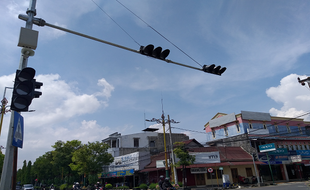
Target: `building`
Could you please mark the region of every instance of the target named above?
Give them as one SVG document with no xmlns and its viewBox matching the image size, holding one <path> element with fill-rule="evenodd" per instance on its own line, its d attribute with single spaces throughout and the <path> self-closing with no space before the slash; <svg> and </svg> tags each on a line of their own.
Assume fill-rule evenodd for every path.
<svg viewBox="0 0 310 190">
<path fill-rule="evenodd" d="M 255 155 L 255 158 L 260 160 L 266 164 L 260 166 L 260 173 L 264 180 L 285 180 L 287 181 L 297 179 L 307 178 L 310 171 L 309 167 L 310 163 L 310 139 L 306 132 L 310 122 L 304 120 L 300 118 L 277 117 L 272 116 L 268 113 L 242 111 L 238 114 L 233 114 L 217 113 L 210 121 L 205 124 L 205 129 L 207 136 L 207 146 L 240 146 L 249 153 Z M 266 153 L 260 153 L 259 145 L 274 143 L 277 151 L 268 152 L 269 158 Z M 268 159 L 272 169 L 270 172 L 268 165 Z M 299 156 L 300 159 L 291 159 Z"/>
<path fill-rule="evenodd" d="M 255 176 L 255 169 L 252 156 L 240 147 L 204 147 L 194 139 L 190 139 L 192 140 L 184 141 L 185 147 L 188 148 L 190 154 L 195 156 L 196 159 L 194 164 L 186 167 L 187 186 L 195 187 L 216 186 L 223 186 L 222 178 L 223 174 L 228 175 L 231 183 L 238 183 L 238 175 L 248 178 L 251 183 L 252 176 Z M 165 159 L 164 152 L 162 152 L 157 155 L 153 155 L 151 158 L 151 163 L 144 167 L 146 168 L 140 172 L 148 176 L 148 183 L 157 183 L 160 175 L 165 175 L 165 168 L 163 164 L 158 164 L 158 162 Z M 182 172 L 180 166 L 177 170 L 178 181 L 182 182 Z M 262 162 L 256 161 L 255 164 L 263 164 Z"/>
<path fill-rule="evenodd" d="M 145 132 L 126 135 L 122 135 L 117 132 L 112 134 L 107 138 L 101 141 L 110 145 L 110 148 L 106 151 L 114 156 L 114 162 L 109 166 L 105 166 L 102 174 L 100 174 L 103 181 L 111 183 L 115 186 L 120 185 L 126 185 L 132 188 L 137 186 L 143 182 L 147 181 L 147 177 L 139 171 L 143 170 L 146 165 L 150 163 L 150 156 L 158 153 L 164 151 L 164 134 L 155 132 Z M 171 133 L 172 143 L 177 142 L 185 141 L 190 138 L 184 134 L 178 133 Z M 170 150 L 170 140 L 168 134 L 166 134 L 167 149 Z"/>
<path fill-rule="evenodd" d="M 145 132 L 126 135 L 121 135 L 121 133 L 116 132 L 112 134 L 107 138 L 101 141 L 110 145 L 110 148 L 108 149 L 108 153 L 112 154 L 113 157 L 121 156 L 124 155 L 139 151 L 149 151 L 151 155 L 157 154 L 162 151 L 164 150 L 164 135 L 163 133 L 153 132 Z M 182 133 L 172 133 L 171 135 L 172 139 L 172 143 L 177 142 L 185 141 L 186 140 L 190 140 L 188 136 Z M 166 141 L 167 147 L 169 150 L 170 146 L 170 141 L 169 136 L 170 135 L 166 134 Z"/>
</svg>

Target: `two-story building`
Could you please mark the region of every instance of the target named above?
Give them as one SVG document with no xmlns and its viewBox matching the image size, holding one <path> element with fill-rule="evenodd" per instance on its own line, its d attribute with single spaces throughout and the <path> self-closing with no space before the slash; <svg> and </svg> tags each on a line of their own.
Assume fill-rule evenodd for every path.
<svg viewBox="0 0 310 190">
<path fill-rule="evenodd" d="M 266 165 L 260 165 L 260 174 L 264 180 L 272 180 L 273 175 L 275 180 L 288 180 L 300 179 L 308 177 L 310 160 L 310 139 L 306 132 L 306 128 L 310 125 L 310 122 L 305 121 L 301 118 L 293 118 L 272 116 L 268 113 L 256 112 L 242 111 L 238 114 L 233 113 L 229 114 L 221 113 L 217 113 L 210 121 L 205 124 L 205 129 L 207 136 L 207 146 L 239 146 L 244 148 L 248 152 L 255 155 L 255 157 L 260 159 Z M 267 158 L 266 153 L 260 153 L 259 145 L 269 144 L 270 143 L 274 143 L 278 151 L 274 152 L 269 152 L 269 157 Z M 272 169 L 272 176 L 268 165 L 268 159 Z M 300 159 L 292 159 L 299 155 Z"/>
</svg>

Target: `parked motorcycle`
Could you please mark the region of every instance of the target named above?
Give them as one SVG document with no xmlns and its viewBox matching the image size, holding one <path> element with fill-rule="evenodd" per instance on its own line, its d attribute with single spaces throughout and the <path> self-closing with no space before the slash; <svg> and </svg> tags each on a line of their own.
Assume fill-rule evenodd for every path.
<svg viewBox="0 0 310 190">
<path fill-rule="evenodd" d="M 238 183 L 244 184 L 248 184 L 249 183 L 249 179 L 242 176 L 238 175 Z"/>
<path fill-rule="evenodd" d="M 252 176 L 251 181 L 252 179 L 252 184 L 254 184 L 258 183 L 257 177 L 256 176 Z"/>
</svg>

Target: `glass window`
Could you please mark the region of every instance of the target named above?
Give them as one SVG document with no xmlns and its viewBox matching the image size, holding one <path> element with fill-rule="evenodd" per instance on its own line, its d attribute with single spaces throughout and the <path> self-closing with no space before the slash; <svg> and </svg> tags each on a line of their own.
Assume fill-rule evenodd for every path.
<svg viewBox="0 0 310 190">
<path fill-rule="evenodd" d="M 139 147 L 139 138 L 134 138 L 134 147 Z"/>
<path fill-rule="evenodd" d="M 150 141 L 149 144 L 150 147 L 155 147 L 155 141 Z"/>
<path fill-rule="evenodd" d="M 236 125 L 237 132 L 240 132 L 240 126 L 237 122 Z"/>
<path fill-rule="evenodd" d="M 215 131 L 216 130 L 212 129 L 212 134 L 213 138 L 217 137 L 215 135 Z"/>
<path fill-rule="evenodd" d="M 228 136 L 228 130 L 226 126 L 224 128 L 225 136 Z"/>
<path fill-rule="evenodd" d="M 291 133 L 291 130 L 289 125 L 287 124 L 286 128 L 287 126 L 287 132 L 290 133 Z"/>
<path fill-rule="evenodd" d="M 253 127 L 251 123 L 249 123 L 249 128 L 252 129 L 253 129 Z"/>
<path fill-rule="evenodd" d="M 263 125 L 264 130 L 265 129 L 267 129 L 267 127 L 265 123 Z"/>
<path fill-rule="evenodd" d="M 275 129 L 276 132 L 279 133 L 279 130 L 277 125 L 274 125 Z"/>
</svg>

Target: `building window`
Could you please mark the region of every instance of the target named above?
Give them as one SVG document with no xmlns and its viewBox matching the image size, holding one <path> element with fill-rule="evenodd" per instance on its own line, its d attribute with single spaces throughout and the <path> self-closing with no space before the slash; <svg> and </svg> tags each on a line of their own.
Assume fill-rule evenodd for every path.
<svg viewBox="0 0 310 190">
<path fill-rule="evenodd" d="M 279 130 L 277 125 L 274 125 L 276 133 L 279 133 Z"/>
<path fill-rule="evenodd" d="M 253 176 L 252 169 L 253 168 L 246 168 L 246 173 L 247 177 L 252 177 Z"/>
<path fill-rule="evenodd" d="M 237 132 L 240 132 L 240 127 L 239 123 L 236 123 L 236 126 Z"/>
<path fill-rule="evenodd" d="M 155 147 L 155 141 L 150 141 L 149 143 L 149 147 Z"/>
<path fill-rule="evenodd" d="M 290 133 L 291 133 L 291 130 L 289 124 L 286 125 L 287 129 L 287 132 Z"/>
<path fill-rule="evenodd" d="M 224 128 L 225 136 L 228 136 L 228 130 L 226 126 Z"/>
<path fill-rule="evenodd" d="M 298 129 L 300 134 L 302 134 L 302 130 L 300 126 L 298 124 Z"/>
<path fill-rule="evenodd" d="M 139 147 L 139 138 L 134 138 L 134 147 Z"/>
<path fill-rule="evenodd" d="M 267 129 L 267 128 L 266 124 L 263 124 L 263 128 L 266 129 Z"/>
<path fill-rule="evenodd" d="M 215 134 L 215 130 L 213 128 L 212 130 L 212 134 L 213 138 L 216 138 Z"/>
<path fill-rule="evenodd" d="M 252 129 L 253 129 L 252 123 L 249 123 L 249 128 Z"/>
</svg>

